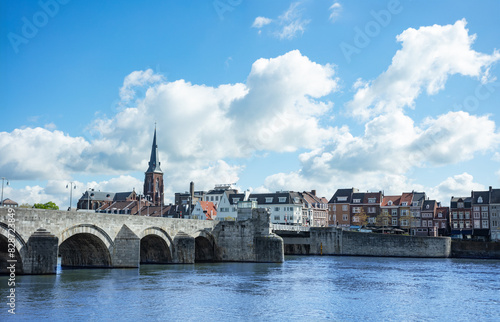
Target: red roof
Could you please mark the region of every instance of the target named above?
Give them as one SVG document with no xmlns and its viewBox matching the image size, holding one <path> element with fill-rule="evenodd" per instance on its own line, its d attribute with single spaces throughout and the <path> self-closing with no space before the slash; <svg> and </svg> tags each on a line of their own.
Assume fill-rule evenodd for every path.
<svg viewBox="0 0 500 322">
<path fill-rule="evenodd" d="M 207 221 L 208 220 L 212 220 L 216 218 L 217 212 L 215 205 L 211 202 L 207 201 L 199 201 L 201 207 L 206 216 Z"/>
<path fill-rule="evenodd" d="M 383 197 L 382 206 L 389 206 L 389 201 L 392 201 L 392 206 L 400 206 L 401 196 L 385 196 Z"/>
</svg>

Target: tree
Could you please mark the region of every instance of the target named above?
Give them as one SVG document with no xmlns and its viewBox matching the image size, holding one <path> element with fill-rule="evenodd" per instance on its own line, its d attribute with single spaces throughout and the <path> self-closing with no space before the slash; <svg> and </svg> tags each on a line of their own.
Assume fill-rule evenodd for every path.
<svg viewBox="0 0 500 322">
<path fill-rule="evenodd" d="M 33 208 L 33 205 L 31 205 L 27 203 L 24 203 L 20 205 L 19 208 Z"/>
<path fill-rule="evenodd" d="M 359 224 L 360 228 L 367 225 L 367 221 L 368 217 L 365 212 L 363 207 L 360 207 L 360 212 L 354 215 L 353 216 L 353 222 Z"/>
<path fill-rule="evenodd" d="M 44 204 L 38 203 L 34 204 L 34 208 L 42 209 L 59 210 L 59 208 L 54 202 L 50 201 Z"/>
<path fill-rule="evenodd" d="M 392 217 L 388 210 L 389 209 L 382 209 L 382 211 L 380 213 L 376 218 L 376 225 L 379 227 L 386 227 L 390 225 Z"/>
</svg>

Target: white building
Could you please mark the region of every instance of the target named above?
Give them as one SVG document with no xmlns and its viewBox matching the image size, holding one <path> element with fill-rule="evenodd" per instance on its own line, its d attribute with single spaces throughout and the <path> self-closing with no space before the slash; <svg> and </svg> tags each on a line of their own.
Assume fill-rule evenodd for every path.
<svg viewBox="0 0 500 322">
<path fill-rule="evenodd" d="M 303 201 L 298 192 L 278 192 L 274 193 L 250 194 L 248 201 L 257 201 L 257 208 L 270 208 L 271 222 L 274 224 L 279 224 L 302 225 L 302 213 Z"/>
<path fill-rule="evenodd" d="M 217 215 L 217 211 L 213 203 L 212 202 L 202 201 L 198 201 L 194 207 L 190 217 L 191 219 L 206 220 L 213 220 L 215 219 Z"/>
<path fill-rule="evenodd" d="M 222 194 L 221 198 L 217 207 L 218 220 L 236 220 L 237 216 L 237 205 L 239 201 L 248 201 L 248 194 L 240 194 L 236 193 L 230 194 L 226 193 Z"/>
</svg>

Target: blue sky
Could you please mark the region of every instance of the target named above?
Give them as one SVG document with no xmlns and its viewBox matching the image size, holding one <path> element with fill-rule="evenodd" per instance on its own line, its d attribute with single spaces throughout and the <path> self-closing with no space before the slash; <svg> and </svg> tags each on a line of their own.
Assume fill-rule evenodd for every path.
<svg viewBox="0 0 500 322">
<path fill-rule="evenodd" d="M 425 190 L 429 196 L 447 204 L 451 195 L 468 195 L 471 191 L 500 185 L 498 113 L 500 98 L 499 67 L 500 2 L 496 1 L 248 1 L 242 0 L 121 2 L 44 0 L 37 1 L 4 1 L 0 3 L 0 104 L 3 118 L 0 127 L 0 175 L 11 180 L 4 196 L 25 203 L 54 201 L 65 208 L 69 203 L 68 181 L 77 182 L 76 197 L 88 188 L 116 191 L 141 190 L 156 121 L 167 200 L 172 200 L 174 192 L 187 190 L 191 180 L 198 189 L 208 189 L 219 183 L 237 183 L 238 188 L 263 191 L 315 189 L 329 199 L 336 189 L 354 186 L 362 190 L 383 190 L 387 194 L 398 194 L 404 191 Z"/>
</svg>

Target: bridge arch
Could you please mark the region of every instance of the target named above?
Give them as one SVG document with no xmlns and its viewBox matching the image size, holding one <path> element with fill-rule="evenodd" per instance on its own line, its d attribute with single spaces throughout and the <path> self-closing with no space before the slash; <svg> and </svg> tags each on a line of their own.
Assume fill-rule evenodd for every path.
<svg viewBox="0 0 500 322">
<path fill-rule="evenodd" d="M 140 264 L 157 264 L 172 263 L 173 246 L 174 245 L 172 240 L 168 233 L 163 229 L 159 227 L 150 227 L 143 230 L 140 234 Z"/>
<path fill-rule="evenodd" d="M 15 266 L 16 268 L 16 273 L 20 274 L 24 273 L 23 268 L 23 262 L 25 258 L 25 253 L 27 249 L 26 243 L 22 237 L 18 232 L 11 230 L 9 233 L 9 228 L 7 224 L 0 222 L 0 275 L 9 273 L 7 269 L 9 259 L 16 259 L 17 261 Z M 13 240 L 15 247 L 14 258 L 10 257 L 11 252 L 8 252 L 9 246 Z"/>
<path fill-rule="evenodd" d="M 73 267 L 112 267 L 111 253 L 114 247 L 114 243 L 110 236 L 101 228 L 95 225 L 89 224 L 79 224 L 71 227 L 63 231 L 59 240 L 59 254 L 61 257 L 61 265 Z"/>
<path fill-rule="evenodd" d="M 195 262 L 211 262 L 215 261 L 215 248 L 216 244 L 213 235 L 204 230 L 199 230 L 193 234 L 195 241 Z"/>
</svg>

